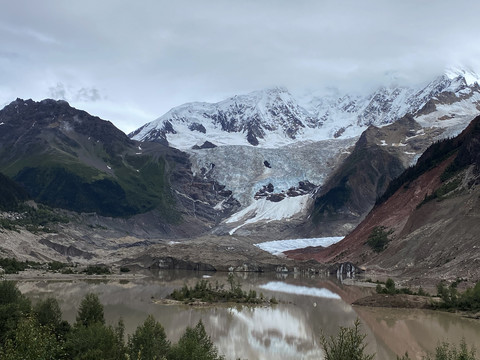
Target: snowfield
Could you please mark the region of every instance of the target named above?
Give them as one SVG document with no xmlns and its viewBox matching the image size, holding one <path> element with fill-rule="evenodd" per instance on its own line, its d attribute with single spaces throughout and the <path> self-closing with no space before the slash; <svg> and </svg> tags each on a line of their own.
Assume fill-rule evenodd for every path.
<svg viewBox="0 0 480 360">
<path fill-rule="evenodd" d="M 300 239 L 282 240 L 272 241 L 261 243 L 255 244 L 253 245 L 257 247 L 272 254 L 277 256 L 281 255 L 286 251 L 304 248 L 312 246 L 313 247 L 320 246 L 327 247 L 340 241 L 345 237 L 325 237 L 323 238 L 308 238 Z"/>
<path fill-rule="evenodd" d="M 302 295 L 316 297 L 334 299 L 342 299 L 339 295 L 327 289 L 323 288 L 313 288 L 302 286 L 298 286 L 289 284 L 282 282 L 271 282 L 260 286 L 260 288 L 271 291 Z"/>
</svg>

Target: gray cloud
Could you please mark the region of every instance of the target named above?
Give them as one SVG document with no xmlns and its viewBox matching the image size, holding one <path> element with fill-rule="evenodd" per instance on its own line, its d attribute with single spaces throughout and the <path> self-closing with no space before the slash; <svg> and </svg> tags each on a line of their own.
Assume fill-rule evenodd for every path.
<svg viewBox="0 0 480 360">
<path fill-rule="evenodd" d="M 54 86 L 50 86 L 48 90 L 48 96 L 54 99 L 59 99 L 68 101 L 79 102 L 93 102 L 100 101 L 102 98 L 98 89 L 94 88 L 89 88 L 83 87 L 79 89 L 76 89 L 72 87 L 67 87 L 62 83 L 58 83 Z"/>
<path fill-rule="evenodd" d="M 307 0 L 294 2 L 285 0 L 203 1 L 186 0 L 170 1 L 85 0 L 80 2 L 56 0 L 37 2 L 19 0 L 3 5 L 0 17 L 0 38 L 3 50 L 0 55 L 1 103 L 20 96 L 40 99 L 47 96 L 66 97 L 75 105 L 102 117 L 107 117 L 127 132 L 186 101 L 218 101 L 226 96 L 276 85 L 285 86 L 294 90 L 325 88 L 333 86 L 346 90 L 360 90 L 374 87 L 386 81 L 393 81 L 403 84 L 423 82 L 442 72 L 446 66 L 459 64 L 479 70 L 480 47 L 477 19 L 480 3 L 468 0 L 452 1 L 438 0 L 434 2 L 413 0 L 399 1 L 372 0 L 362 1 L 329 1 Z M 16 58 L 5 56 L 14 53 Z"/>
<path fill-rule="evenodd" d="M 66 100 L 67 98 L 66 90 L 64 85 L 62 83 L 58 83 L 54 86 L 49 87 L 49 94 L 48 96 L 54 99 L 62 100 Z"/>
</svg>

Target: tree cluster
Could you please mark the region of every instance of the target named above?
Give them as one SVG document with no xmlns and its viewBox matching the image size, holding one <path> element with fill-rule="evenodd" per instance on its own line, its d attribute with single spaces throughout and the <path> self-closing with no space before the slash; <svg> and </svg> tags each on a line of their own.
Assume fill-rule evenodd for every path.
<svg viewBox="0 0 480 360">
<path fill-rule="evenodd" d="M 387 228 L 383 226 L 377 226 L 373 228 L 373 229 L 366 242 L 366 244 L 370 246 L 375 252 L 380 252 L 384 250 L 390 240 L 389 237 L 393 232 L 393 230 L 387 230 Z"/>
<path fill-rule="evenodd" d="M 264 298 L 262 294 L 258 298 L 256 291 L 252 290 L 247 292 L 242 289 L 239 282 L 235 282 L 233 274 L 230 273 L 227 281 L 229 285 L 229 289 L 225 289 L 224 285 L 220 285 L 217 281 L 214 286 L 213 284 L 207 280 L 200 280 L 192 287 L 187 286 L 186 284 L 180 289 L 175 289 L 169 296 L 174 300 L 186 302 L 190 302 L 198 300 L 211 303 L 214 302 L 231 302 L 253 304 L 269 303 L 276 304 L 277 302 L 275 298 L 268 300 Z"/>
<path fill-rule="evenodd" d="M 386 294 L 390 295 L 401 294 L 413 295 L 424 296 L 428 296 L 428 294 L 424 291 L 422 287 L 419 288 L 417 292 L 413 291 L 409 288 L 404 287 L 402 288 L 397 288 L 393 279 L 389 278 L 388 278 L 383 287 L 381 283 L 377 283 L 376 290 L 377 294 Z"/>
<path fill-rule="evenodd" d="M 58 302 L 52 298 L 48 298 L 34 305 L 19 291 L 14 282 L 3 280 L 0 284 L 0 360 L 36 360 L 40 359 L 57 360 L 71 359 L 78 360 L 188 360 L 192 359 L 205 360 L 224 360 L 207 334 L 201 320 L 194 328 L 188 327 L 183 335 L 175 345 L 167 339 L 164 327 L 151 315 L 125 340 L 124 327 L 122 319 L 114 326 L 106 325 L 103 307 L 97 295 L 89 293 L 82 300 L 73 326 L 63 320 Z"/>
<path fill-rule="evenodd" d="M 480 311 L 480 281 L 476 283 L 475 287 L 468 288 L 465 292 L 461 293 L 458 292 L 457 288 L 459 281 L 455 281 L 447 287 L 444 282 L 440 282 L 437 286 L 437 291 L 438 295 L 441 299 L 439 306 L 440 308 L 449 309 L 454 309 L 466 311 Z"/>
</svg>

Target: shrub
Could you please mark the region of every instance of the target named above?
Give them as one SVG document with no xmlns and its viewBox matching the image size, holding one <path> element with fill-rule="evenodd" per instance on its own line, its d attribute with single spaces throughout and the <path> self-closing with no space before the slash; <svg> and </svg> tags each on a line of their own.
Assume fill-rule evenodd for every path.
<svg viewBox="0 0 480 360">
<path fill-rule="evenodd" d="M 382 226 L 377 226 L 373 228 L 373 229 L 367 240 L 366 244 L 367 244 L 376 252 L 380 252 L 384 250 L 390 240 L 388 236 L 393 233 L 393 230 L 386 231 L 386 227 Z"/>
<path fill-rule="evenodd" d="M 83 272 L 87 274 L 88 275 L 104 275 L 111 274 L 111 273 L 108 267 L 100 265 L 89 265 Z"/>
<path fill-rule="evenodd" d="M 224 356 L 219 356 L 216 348 L 210 338 L 206 333 L 203 323 L 200 320 L 194 328 L 187 327 L 186 331 L 179 340 L 177 344 L 172 347 L 172 350 L 168 359 L 175 360 L 189 360 L 193 359 L 198 360 L 224 360 Z"/>
<path fill-rule="evenodd" d="M 68 267 L 70 265 L 68 264 L 57 261 L 53 261 L 48 263 L 48 270 L 53 271 L 57 271 L 62 270 Z"/>
<path fill-rule="evenodd" d="M 101 304 L 97 295 L 92 293 L 88 293 L 82 300 L 77 314 L 76 321 L 76 326 L 89 326 L 95 323 L 105 324 L 104 313 L 103 305 Z"/>
<path fill-rule="evenodd" d="M 475 348 L 472 347 L 470 351 L 468 349 L 464 339 L 460 343 L 458 350 L 455 345 L 444 342 L 436 347 L 435 354 L 429 354 L 424 360 L 477 360 Z"/>
<path fill-rule="evenodd" d="M 321 345 L 325 353 L 325 360 L 370 360 L 374 359 L 374 355 L 369 355 L 364 352 L 367 345 L 365 342 L 366 335 L 360 332 L 360 321 L 356 319 L 353 327 L 341 327 L 338 333 L 335 337 L 331 336 L 328 340 L 322 333 L 321 340 Z"/>
<path fill-rule="evenodd" d="M 153 316 L 149 315 L 142 325 L 138 327 L 131 337 L 129 336 L 127 348 L 131 360 L 151 360 L 160 359 L 168 354 L 170 350 L 170 342 L 167 340 L 165 331 L 161 324 L 155 320 Z"/>
<path fill-rule="evenodd" d="M 390 278 L 388 278 L 385 284 L 386 293 L 388 294 L 392 294 L 392 295 L 396 293 L 395 285 L 394 281 Z"/>
<path fill-rule="evenodd" d="M 55 335 L 51 333 L 49 328 L 44 326 L 40 325 L 36 319 L 31 316 L 20 321 L 12 339 L 8 339 L 3 349 L 0 348 L 0 359 L 17 360 L 23 359 L 27 360 L 40 359 L 60 359 L 63 352 L 63 344 L 57 341 Z"/>
</svg>

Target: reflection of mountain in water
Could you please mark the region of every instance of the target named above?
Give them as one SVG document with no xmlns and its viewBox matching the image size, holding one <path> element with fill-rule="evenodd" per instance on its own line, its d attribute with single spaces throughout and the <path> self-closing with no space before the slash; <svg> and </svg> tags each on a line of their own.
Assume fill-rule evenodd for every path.
<svg viewBox="0 0 480 360">
<path fill-rule="evenodd" d="M 274 296 L 281 302 L 273 307 L 247 307 L 229 308 L 225 306 L 198 308 L 183 305 L 173 306 L 156 304 L 151 300 L 163 297 L 185 284 L 193 285 L 202 275 L 194 272 L 167 276 L 160 276 L 129 281 L 90 282 L 84 281 L 65 282 L 31 281 L 18 283 L 19 289 L 34 301 L 51 295 L 58 299 L 65 319 L 73 323 L 81 300 L 86 293 L 91 292 L 98 294 L 105 309 L 105 316 L 108 324 L 115 324 L 121 317 L 124 321 L 127 334 L 132 333 L 150 313 L 163 325 L 170 340 L 176 342 L 188 326 L 194 326 L 200 319 L 204 322 L 207 332 L 226 359 L 263 359 L 267 360 L 308 359 L 323 359 L 319 341 L 322 331 L 327 336 L 336 334 L 340 326 L 351 326 L 358 316 L 363 322 L 362 330 L 367 334 L 368 352 L 377 354 L 378 359 L 392 359 L 408 350 L 412 358 L 416 351 L 433 350 L 438 342 L 447 339 L 458 342 L 463 335 L 468 343 L 480 348 L 480 323 L 471 320 L 436 312 L 403 310 L 399 309 L 352 308 L 349 304 L 350 300 L 363 295 L 366 289 L 352 286 L 345 286 L 324 279 L 296 278 L 288 277 L 285 283 L 297 287 L 307 287 L 312 290 L 326 289 L 341 296 L 343 300 L 284 293 L 262 289 L 260 286 L 279 279 L 267 274 L 244 275 L 245 279 L 237 278 L 245 290 L 254 290 L 268 298 Z M 215 273 L 209 281 L 226 284 L 226 274 Z"/>
<path fill-rule="evenodd" d="M 314 334 L 303 309 L 295 307 L 278 306 L 274 308 L 245 308 L 241 310 L 234 309 L 230 311 L 229 327 L 226 336 L 215 339 L 220 349 L 228 355 L 233 355 L 251 359 L 298 359 L 301 354 L 301 359 L 319 359 L 323 358 L 322 352 L 317 342 L 318 334 Z M 219 323 L 217 316 L 209 316 L 210 325 L 214 326 Z"/>
</svg>

